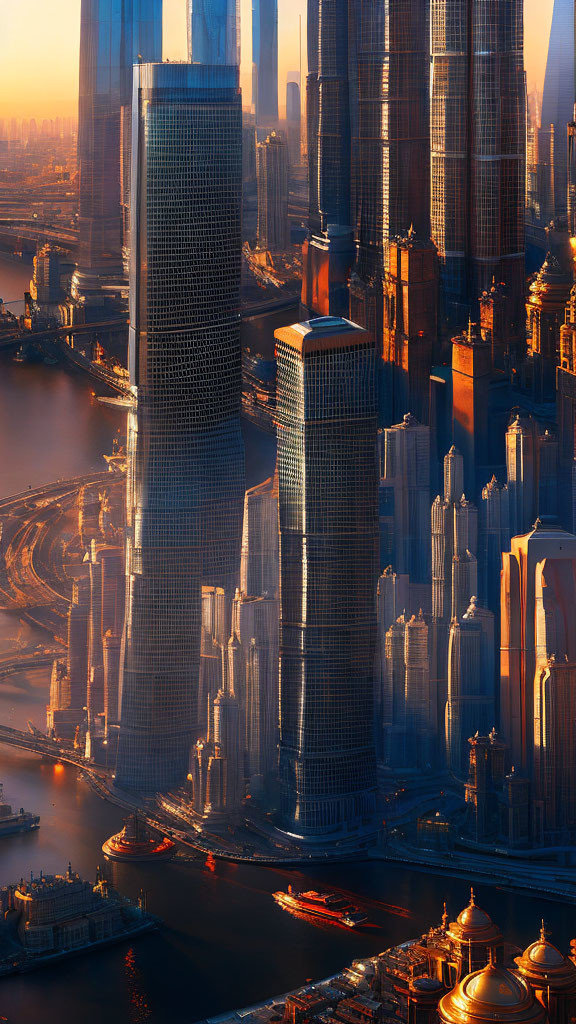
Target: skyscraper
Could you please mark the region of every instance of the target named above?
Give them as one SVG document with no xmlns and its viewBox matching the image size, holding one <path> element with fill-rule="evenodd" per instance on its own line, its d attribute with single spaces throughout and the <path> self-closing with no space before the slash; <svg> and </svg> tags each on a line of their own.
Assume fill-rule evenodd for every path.
<svg viewBox="0 0 576 1024">
<path fill-rule="evenodd" d="M 542 740 L 538 732 L 541 717 L 546 715 L 546 703 L 540 688 L 546 685 L 541 671 L 548 672 L 552 655 L 559 664 L 573 664 L 576 659 L 576 633 L 573 622 L 574 608 L 576 604 L 576 537 L 556 527 L 546 526 L 537 521 L 533 529 L 525 535 L 512 538 L 510 551 L 502 555 L 500 719 L 503 734 L 510 747 L 512 763 L 522 772 L 531 775 L 535 765 L 535 759 L 549 756 L 537 749 Z M 539 708 L 535 706 L 535 699 L 545 701 Z M 553 736 L 545 741 L 548 747 L 555 741 Z M 544 772 L 544 760 L 536 760 L 536 767 L 540 763 Z M 549 753 L 556 755 L 553 746 Z"/>
<path fill-rule="evenodd" d="M 190 62 L 211 65 L 229 65 L 240 66 L 240 12 L 238 0 L 187 0 L 188 12 L 188 58 Z"/>
<path fill-rule="evenodd" d="M 330 316 L 276 330 L 278 373 L 278 457 L 280 529 L 280 775 L 284 828 L 299 836 L 315 838 L 351 830 L 370 818 L 375 806 L 375 759 L 373 729 L 373 680 L 376 628 L 377 541 L 378 537 L 376 451 L 377 406 L 375 350 L 370 334 L 348 321 Z"/>
<path fill-rule="evenodd" d="M 288 217 L 288 181 L 289 161 L 287 144 L 283 137 L 272 131 L 263 142 L 257 143 L 256 149 L 258 211 L 257 233 L 259 246 L 272 252 L 285 252 L 290 246 L 290 225 Z"/>
<path fill-rule="evenodd" d="M 128 496 L 127 593 L 117 785 L 142 791 L 157 791 L 181 783 L 187 775 L 189 752 L 196 724 L 201 625 L 201 583 L 219 584 L 232 594 L 239 565 L 245 461 L 240 426 L 240 357 L 239 316 L 242 131 L 238 68 L 167 63 L 137 66 L 133 110 L 135 149 L 132 164 L 132 244 L 130 369 L 136 404 L 130 415 Z"/>
<path fill-rule="evenodd" d="M 349 69 L 349 21 L 348 0 L 319 0 L 317 14 L 310 12 L 315 3 L 311 0 L 308 13 L 308 30 L 317 41 L 317 59 L 313 55 L 313 66 L 318 69 L 315 78 L 310 74 L 308 80 L 311 105 L 308 113 L 309 179 L 311 183 L 309 236 L 304 245 L 302 301 L 309 310 L 325 315 L 347 316 L 349 311 L 349 275 L 354 256 L 351 198 L 351 123 Z"/>
<path fill-rule="evenodd" d="M 540 156 L 545 158 L 549 164 L 551 173 L 547 184 L 551 192 L 552 216 L 556 218 L 566 215 L 568 189 L 567 166 L 567 125 L 573 121 L 575 72 L 574 67 L 575 52 L 574 15 L 574 0 L 554 0 L 553 12 L 542 100 L 541 125 L 539 144 Z"/>
<path fill-rule="evenodd" d="M 430 227 L 429 103 L 429 0 L 392 0 L 382 5 L 369 0 L 350 0 L 349 11 L 350 39 L 350 92 L 352 136 L 352 219 L 355 229 L 356 257 L 351 278 L 351 317 L 373 332 L 379 346 L 382 332 L 382 285 L 387 262 L 388 243 L 398 236 L 405 236 L 411 228 L 420 240 L 428 240 Z M 421 410 L 408 405 L 394 408 L 395 419 L 409 411 L 425 422 Z"/>
<path fill-rule="evenodd" d="M 105 0 L 81 0 L 78 153 L 79 175 L 79 259 L 74 281 L 76 293 L 84 299 L 85 305 L 101 306 L 104 301 L 103 285 L 121 284 L 123 273 L 122 255 L 123 235 L 121 200 L 121 110 L 130 106 L 132 93 L 132 66 L 137 60 L 154 61 L 162 59 L 162 0 L 119 0 L 114 5 Z"/>
<path fill-rule="evenodd" d="M 286 114 L 288 143 L 290 162 L 292 166 L 299 166 L 301 162 L 301 106 L 300 85 L 296 82 L 291 80 L 287 82 L 286 91 Z"/>
<path fill-rule="evenodd" d="M 534 522 L 538 513 L 538 454 L 536 426 L 532 419 L 524 418 L 517 414 L 509 426 L 506 435 L 506 460 L 508 484 L 509 536 L 517 536 L 529 530 Z"/>
<path fill-rule="evenodd" d="M 477 488 L 477 481 L 486 479 L 486 468 L 495 458 L 490 448 L 489 427 L 490 422 L 489 393 L 491 370 L 491 352 L 489 343 L 483 339 L 477 327 L 469 322 L 467 330 L 452 339 L 452 393 L 453 397 L 452 426 L 454 444 L 462 454 L 464 462 L 464 480 L 466 493 L 475 496 Z"/>
<path fill-rule="evenodd" d="M 277 0 L 252 0 L 252 58 L 253 64 L 252 99 L 257 125 L 274 126 L 278 119 L 278 5 Z"/>
<path fill-rule="evenodd" d="M 572 287 L 566 313 L 566 322 L 560 329 L 560 363 L 557 370 L 557 412 L 559 451 L 558 495 L 560 520 L 565 527 L 572 532 L 576 532 L 576 288 Z"/>
<path fill-rule="evenodd" d="M 476 507 L 466 499 L 463 493 L 463 458 L 453 445 L 444 460 L 444 494 L 437 496 L 432 505 L 431 518 L 432 540 L 432 613 L 434 618 L 448 620 L 462 616 L 468 607 L 470 599 L 477 591 L 477 566 L 476 557 L 478 529 L 478 512 Z"/>
<path fill-rule="evenodd" d="M 382 339 L 383 377 L 381 392 L 381 415 L 385 424 L 396 421 L 409 410 L 421 423 L 430 423 L 430 377 L 438 329 L 438 259 L 435 247 L 430 241 L 420 241 L 412 230 L 388 242 L 384 274 Z"/>
<path fill-rule="evenodd" d="M 430 579 L 430 549 L 428 539 L 430 516 L 430 428 L 417 422 L 408 412 L 401 422 L 379 433 L 379 450 L 380 472 L 379 495 L 380 516 L 385 510 L 386 516 L 386 532 L 380 536 L 381 550 L 380 566 L 383 571 L 390 563 L 398 573 L 408 575 L 412 584 L 428 584 Z"/>
<path fill-rule="evenodd" d="M 494 724 L 495 707 L 494 616 L 490 611 L 479 607 L 476 598 L 472 597 L 469 607 L 462 617 L 451 621 L 448 654 L 448 698 L 446 706 L 446 748 L 448 765 L 455 774 L 464 777 L 468 768 L 468 739 L 476 733 L 486 734 Z"/>
<path fill-rule="evenodd" d="M 244 507 L 240 585 L 241 590 L 245 595 L 274 597 L 278 597 L 278 478 L 276 472 L 273 477 L 246 491 L 244 502 Z"/>
<path fill-rule="evenodd" d="M 523 329 L 524 264 L 525 144 L 525 93 L 523 59 L 523 0 L 508 0 L 487 5 L 481 0 L 431 0 L 432 77 L 431 82 L 431 235 L 439 250 L 444 315 L 460 326 L 470 312 L 476 320 L 477 301 L 482 292 L 490 288 L 493 278 L 505 284 L 512 331 L 517 336 Z"/>
</svg>

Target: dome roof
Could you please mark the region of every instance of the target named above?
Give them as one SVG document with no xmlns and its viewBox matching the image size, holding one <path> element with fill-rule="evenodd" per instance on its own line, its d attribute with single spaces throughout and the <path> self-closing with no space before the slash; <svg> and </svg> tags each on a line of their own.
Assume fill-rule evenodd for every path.
<svg viewBox="0 0 576 1024">
<path fill-rule="evenodd" d="M 572 961 L 563 955 L 559 949 L 548 940 L 543 921 L 539 939 L 528 946 L 522 955 L 516 958 L 515 962 L 521 975 L 529 981 L 533 986 L 541 986 L 553 989 L 576 991 L 576 969 Z"/>
<path fill-rule="evenodd" d="M 524 955 L 528 957 L 532 962 L 540 965 L 551 966 L 558 966 L 564 964 L 564 957 L 558 949 L 552 944 L 546 941 L 538 941 L 529 946 Z"/>
<path fill-rule="evenodd" d="M 482 909 L 476 905 L 474 892 L 471 888 L 470 902 L 459 914 L 456 921 L 450 924 L 448 933 L 452 939 L 459 941 L 484 943 L 489 944 L 498 944 L 502 942 L 501 933 L 488 914 Z"/>
<path fill-rule="evenodd" d="M 483 929 L 492 926 L 492 921 L 488 914 L 471 902 L 458 916 L 457 920 L 459 924 L 468 929 Z"/>
<path fill-rule="evenodd" d="M 502 1006 L 516 1006 L 521 1004 L 525 998 L 524 986 L 508 971 L 490 964 L 487 969 L 475 973 L 464 980 L 463 990 L 467 997 L 486 1004 Z"/>
<path fill-rule="evenodd" d="M 546 1014 L 543 1006 L 535 1000 L 534 994 L 525 980 L 517 973 L 489 963 L 486 967 L 465 977 L 458 986 L 442 998 L 439 1004 L 439 1019 L 447 1024 L 462 1024 L 466 1022 L 473 1024 L 500 1024 L 504 1021 L 516 1024 L 545 1024 Z"/>
</svg>

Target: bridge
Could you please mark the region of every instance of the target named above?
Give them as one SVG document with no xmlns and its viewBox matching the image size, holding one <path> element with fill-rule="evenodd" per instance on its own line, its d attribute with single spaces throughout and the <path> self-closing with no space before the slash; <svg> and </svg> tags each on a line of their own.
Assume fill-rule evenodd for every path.
<svg viewBox="0 0 576 1024">
<path fill-rule="evenodd" d="M 35 652 L 29 654 L 21 655 L 11 659 L 0 662 L 0 680 L 8 676 L 19 672 L 51 665 L 56 658 L 64 653 L 64 650 L 47 653 Z"/>
</svg>

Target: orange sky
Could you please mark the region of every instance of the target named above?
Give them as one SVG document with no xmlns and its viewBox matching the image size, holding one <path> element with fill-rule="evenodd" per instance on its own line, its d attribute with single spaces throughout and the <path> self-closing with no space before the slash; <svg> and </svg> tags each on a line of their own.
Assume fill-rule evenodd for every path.
<svg viewBox="0 0 576 1024">
<path fill-rule="evenodd" d="M 80 0 L 0 0 L 0 117 L 40 117 L 76 114 L 76 108 Z M 553 0 L 525 0 L 526 44 L 526 64 L 529 88 L 535 83 L 541 85 L 544 73 L 548 37 Z M 279 98 L 281 113 L 285 102 L 285 85 L 287 72 L 298 69 L 298 15 L 302 14 L 303 34 L 305 30 L 306 0 L 279 0 Z M 185 0 L 164 0 L 165 14 L 165 57 L 184 58 L 186 44 L 185 21 Z M 245 97 L 249 97 L 251 48 L 250 35 L 250 0 L 242 0 L 242 83 Z M 305 47 L 303 39 L 303 59 L 305 63 Z"/>
</svg>

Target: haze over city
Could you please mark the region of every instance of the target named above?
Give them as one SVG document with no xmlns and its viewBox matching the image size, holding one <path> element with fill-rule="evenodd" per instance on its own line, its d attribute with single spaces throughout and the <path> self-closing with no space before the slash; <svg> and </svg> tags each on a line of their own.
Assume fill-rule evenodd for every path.
<svg viewBox="0 0 576 1024">
<path fill-rule="evenodd" d="M 80 0 L 57 0 L 47 5 L 34 0 L 20 0 L 16 5 L 4 0 L 5 8 L 0 46 L 0 117 L 43 117 L 76 115 L 77 109 L 78 63 Z M 525 0 L 525 57 L 528 85 L 542 88 L 547 48 L 541 44 L 549 31 L 553 0 Z M 288 72 L 298 70 L 298 16 L 302 16 L 302 51 L 304 68 L 306 57 L 306 3 L 302 0 L 279 0 L 279 82 L 284 83 Z M 165 31 L 164 56 L 169 59 L 183 59 L 186 51 L 186 0 L 166 0 L 164 17 Z M 250 30 L 251 8 L 250 0 L 242 0 L 241 10 L 242 40 L 241 46 L 242 60 L 241 79 L 243 91 L 249 98 L 251 90 L 251 39 Z M 280 106 L 284 107 L 284 97 L 281 89 Z"/>
</svg>

